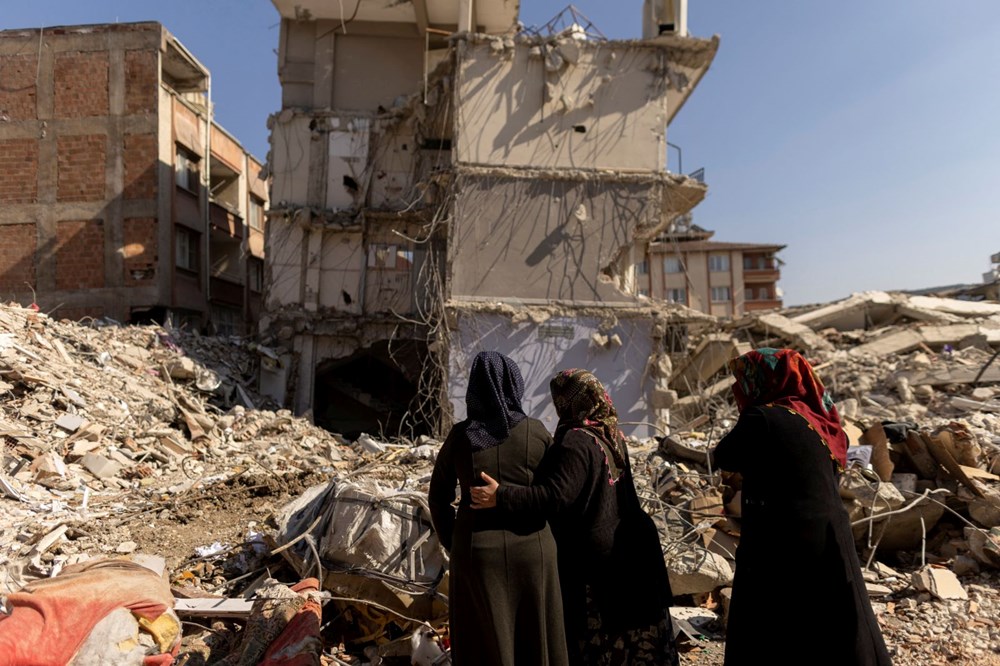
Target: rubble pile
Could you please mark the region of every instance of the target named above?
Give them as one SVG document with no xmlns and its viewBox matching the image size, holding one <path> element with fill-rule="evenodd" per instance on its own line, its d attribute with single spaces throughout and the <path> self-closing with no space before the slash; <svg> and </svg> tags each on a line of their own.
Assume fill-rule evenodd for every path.
<svg viewBox="0 0 1000 666">
<path fill-rule="evenodd" d="M 351 443 L 283 410 L 271 411 L 252 387 L 257 351 L 250 342 L 201 337 L 156 326 L 127 327 L 61 323 L 29 309 L 1 307 L 0 317 L 0 433 L 4 441 L 0 491 L 0 596 L 100 557 L 129 557 L 168 578 L 184 634 L 173 647 L 179 663 L 268 663 L 269 654 L 310 647 L 336 664 L 446 663 L 448 559 L 431 527 L 425 496 L 440 440 L 383 442 L 364 434 Z M 1000 461 L 1000 372 L 993 346 L 1000 348 L 1000 306 L 875 292 L 830 305 L 758 314 L 736 321 L 711 323 L 689 333 L 689 350 L 672 358 L 669 390 L 675 391 L 669 434 L 630 445 L 638 492 L 659 530 L 677 607 L 672 610 L 686 664 L 721 664 L 727 610 L 740 531 L 739 485 L 712 468 L 711 449 L 736 421 L 725 365 L 732 355 L 758 346 L 789 346 L 805 353 L 835 397 L 851 442 L 848 469 L 841 477 L 841 494 L 853 524 L 870 596 L 896 664 L 998 664 L 1000 638 Z M 789 612 L 810 612 L 809 581 L 775 581 L 776 593 L 789 594 Z"/>
<path fill-rule="evenodd" d="M 266 402 L 249 385 L 254 354 L 234 340 L 218 340 L 152 326 L 133 327 L 86 325 L 57 321 L 31 309 L 0 306 L 0 453 L 0 496 L 7 499 L 0 523 L 0 590 L 22 580 L 22 575 L 48 575 L 67 559 L 52 554 L 75 533 L 88 533 L 99 523 L 138 520 L 161 505 L 248 472 L 273 476 L 335 468 L 354 455 L 343 441 L 282 409 L 276 412 L 252 408 Z"/>
</svg>

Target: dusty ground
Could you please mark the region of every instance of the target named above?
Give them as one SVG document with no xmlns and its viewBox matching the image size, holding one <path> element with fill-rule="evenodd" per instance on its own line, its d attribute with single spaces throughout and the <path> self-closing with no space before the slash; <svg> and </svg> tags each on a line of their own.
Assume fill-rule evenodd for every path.
<svg viewBox="0 0 1000 666">
<path fill-rule="evenodd" d="M 250 532 L 261 530 L 270 513 L 308 487 L 325 479 L 320 475 L 307 473 L 281 479 L 265 474 L 244 474 L 182 497 L 166 498 L 156 510 L 134 512 L 89 525 L 75 525 L 68 535 L 71 539 L 59 547 L 65 552 L 114 552 L 124 543 L 133 542 L 136 551 L 163 555 L 175 577 L 185 572 L 206 587 L 224 586 L 248 566 L 236 557 Z M 873 602 L 896 666 L 942 666 L 946 664 L 966 664 L 970 666 L 1000 666 L 1000 572 L 985 572 L 960 578 L 969 600 L 940 601 L 917 591 L 904 579 L 895 587 L 892 595 Z M 722 666 L 725 646 L 721 639 L 682 643 L 681 665 Z M 196 548 L 217 542 L 230 547 L 227 562 L 212 564 L 194 554 Z"/>
</svg>

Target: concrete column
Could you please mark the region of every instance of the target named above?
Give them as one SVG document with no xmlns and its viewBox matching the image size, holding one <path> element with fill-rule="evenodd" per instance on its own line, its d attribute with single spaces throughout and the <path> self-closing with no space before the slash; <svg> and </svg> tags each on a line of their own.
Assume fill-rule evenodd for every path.
<svg viewBox="0 0 1000 666">
<path fill-rule="evenodd" d="M 475 0 L 459 0 L 458 33 L 465 33 L 474 31 Z"/>
<path fill-rule="evenodd" d="M 54 70 L 55 56 L 50 42 L 43 42 L 40 57 L 36 91 L 37 97 L 39 149 L 37 180 L 38 202 L 36 221 L 37 236 L 36 273 L 36 288 L 41 293 L 55 291 L 56 285 L 55 257 L 54 250 L 56 239 L 56 209 L 58 174 L 58 153 L 57 136 L 52 126 L 54 113 Z"/>
<path fill-rule="evenodd" d="M 295 338 L 294 347 L 298 360 L 298 368 L 294 404 L 294 411 L 298 416 L 312 408 L 315 380 L 314 376 L 315 368 L 315 341 L 313 335 L 300 335 Z"/>
<path fill-rule="evenodd" d="M 123 116 L 125 109 L 125 53 L 120 43 L 112 37 L 109 41 L 109 91 L 110 113 L 107 125 L 106 170 L 106 191 L 108 202 L 104 215 L 105 253 L 105 287 L 124 287 L 124 259 L 120 250 L 123 246 L 124 145 Z M 125 306 L 119 298 L 110 315 L 122 322 L 126 320 Z"/>
</svg>

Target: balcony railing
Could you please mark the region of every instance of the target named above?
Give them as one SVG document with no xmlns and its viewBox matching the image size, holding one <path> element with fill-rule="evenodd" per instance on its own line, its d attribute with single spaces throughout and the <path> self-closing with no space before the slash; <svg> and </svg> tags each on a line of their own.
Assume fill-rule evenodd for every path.
<svg viewBox="0 0 1000 666">
<path fill-rule="evenodd" d="M 213 202 L 210 205 L 210 217 L 212 226 L 217 229 L 226 232 L 234 238 L 242 238 L 243 234 L 243 222 L 241 217 L 226 207 L 217 203 Z"/>
<path fill-rule="evenodd" d="M 243 285 L 233 281 L 231 277 L 224 276 L 212 276 L 210 286 L 211 291 L 210 295 L 213 302 L 225 303 L 239 306 L 243 304 L 244 294 L 244 289 Z"/>
<path fill-rule="evenodd" d="M 763 269 L 744 269 L 743 274 L 745 282 L 752 282 L 756 283 L 763 282 L 776 282 L 780 277 L 780 271 L 776 268 L 765 268 Z"/>
<path fill-rule="evenodd" d="M 744 303 L 744 311 L 750 311 L 782 308 L 782 299 L 771 299 L 765 300 L 761 300 L 746 300 Z"/>
</svg>

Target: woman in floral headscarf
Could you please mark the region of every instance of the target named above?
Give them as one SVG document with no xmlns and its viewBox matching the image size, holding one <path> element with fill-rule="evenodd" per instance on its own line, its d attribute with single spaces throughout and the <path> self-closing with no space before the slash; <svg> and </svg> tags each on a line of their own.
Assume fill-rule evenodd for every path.
<svg viewBox="0 0 1000 666">
<path fill-rule="evenodd" d="M 736 570 L 727 629 L 726 666 L 763 663 L 778 665 L 885 666 L 891 661 L 869 602 L 847 514 L 840 498 L 836 475 L 846 464 L 847 439 L 832 400 L 806 360 L 794 350 L 763 348 L 747 353 L 729 363 L 735 379 L 733 391 L 740 413 L 737 424 L 720 442 L 714 453 L 716 464 L 724 470 L 739 473 L 742 479 L 741 537 L 736 556 Z"/>
<path fill-rule="evenodd" d="M 632 477 L 625 440 L 618 428 L 617 413 L 601 382 L 587 370 L 561 370 L 549 384 L 559 420 L 552 447 L 546 454 L 530 487 L 507 484 L 498 485 L 488 474 L 481 475 L 488 485 L 472 488 L 473 508 L 497 507 L 512 515 L 548 515 L 556 538 L 567 640 L 572 664 L 631 665 L 645 664 L 672 665 L 678 662 L 668 610 L 672 596 L 656 527 L 640 505 Z"/>
</svg>

